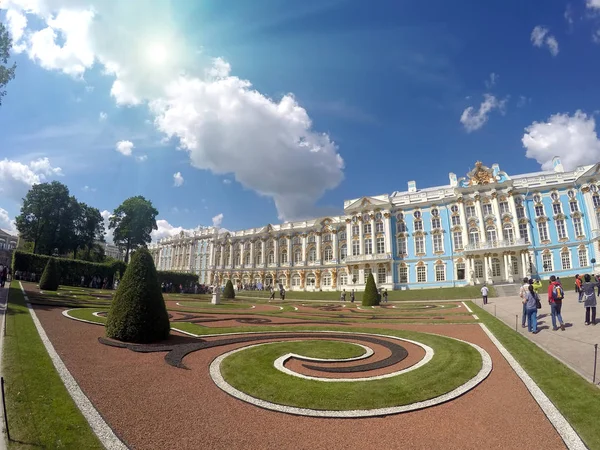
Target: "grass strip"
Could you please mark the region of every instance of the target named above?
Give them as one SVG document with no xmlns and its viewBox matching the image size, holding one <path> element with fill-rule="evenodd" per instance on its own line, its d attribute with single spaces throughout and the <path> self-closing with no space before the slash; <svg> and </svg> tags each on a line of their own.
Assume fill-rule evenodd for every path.
<svg viewBox="0 0 600 450">
<path fill-rule="evenodd" d="M 27 308 L 17 282 L 13 281 L 10 286 L 6 325 L 6 335 L 4 343 L 3 369 L 6 386 L 7 413 L 12 441 L 8 444 L 10 449 L 55 448 L 101 449 L 102 446 L 68 393 L 47 353 Z"/>
<path fill-rule="evenodd" d="M 600 390 L 524 336 L 516 332 L 502 321 L 470 302 L 470 306 L 480 319 L 520 364 L 528 374 L 538 385 L 573 427 L 590 449 L 600 449 L 600 427 L 597 422 L 600 415 Z"/>
</svg>

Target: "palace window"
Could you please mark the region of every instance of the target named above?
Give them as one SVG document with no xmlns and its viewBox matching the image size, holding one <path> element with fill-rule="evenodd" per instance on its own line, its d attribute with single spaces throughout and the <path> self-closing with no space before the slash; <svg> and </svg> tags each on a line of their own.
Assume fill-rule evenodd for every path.
<svg viewBox="0 0 600 450">
<path fill-rule="evenodd" d="M 567 238 L 567 234 L 565 225 L 565 221 L 562 219 L 555 221 L 557 232 L 558 238 L 561 239 L 565 239 Z"/>
<path fill-rule="evenodd" d="M 492 274 L 493 277 L 500 277 L 501 275 L 500 260 L 497 258 L 492 258 L 491 262 Z"/>
<path fill-rule="evenodd" d="M 376 225 L 376 232 L 379 233 L 383 233 L 384 231 L 384 223 L 381 221 L 377 221 L 375 225 Z"/>
<path fill-rule="evenodd" d="M 406 224 L 402 221 L 397 223 L 397 231 L 398 233 L 402 233 L 406 232 Z"/>
<path fill-rule="evenodd" d="M 562 205 L 559 203 L 554 203 L 553 206 L 553 211 L 554 215 L 562 214 Z"/>
<path fill-rule="evenodd" d="M 590 186 L 590 190 L 594 193 L 596 193 L 598 191 L 598 187 L 594 184 L 591 184 Z"/>
<path fill-rule="evenodd" d="M 331 242 L 332 240 L 332 235 L 328 233 L 329 234 L 324 234 L 323 237 L 323 242 Z"/>
<path fill-rule="evenodd" d="M 380 267 L 378 268 L 377 277 L 377 283 L 381 284 L 386 283 L 387 272 L 385 267 Z"/>
<path fill-rule="evenodd" d="M 474 267 L 475 277 L 481 279 L 485 278 L 484 277 L 484 266 L 482 261 L 478 259 L 474 261 Z"/>
<path fill-rule="evenodd" d="M 570 207 L 570 212 L 573 213 L 578 212 L 579 210 L 577 201 L 572 201 L 569 203 Z"/>
<path fill-rule="evenodd" d="M 308 261 L 311 262 L 315 262 L 316 260 L 316 249 L 313 247 L 309 249 L 308 256 Z"/>
<path fill-rule="evenodd" d="M 553 271 L 553 266 L 552 255 L 549 251 L 548 253 L 544 253 L 542 257 L 542 267 L 544 271 L 545 272 L 549 272 Z"/>
<path fill-rule="evenodd" d="M 456 264 L 457 274 L 457 279 L 460 280 L 464 280 L 465 278 L 465 264 L 463 263 L 458 263 Z"/>
<path fill-rule="evenodd" d="M 514 236 L 513 229 L 511 224 L 505 224 L 503 227 L 503 239 L 509 243 L 511 244 L 514 243 Z"/>
<path fill-rule="evenodd" d="M 433 217 L 431 221 L 431 225 L 432 229 L 440 229 L 441 227 L 441 221 L 439 217 Z"/>
<path fill-rule="evenodd" d="M 460 216 L 457 215 L 453 215 L 452 218 L 452 226 L 456 226 L 460 225 Z"/>
<path fill-rule="evenodd" d="M 517 206 L 516 208 L 516 212 L 517 218 L 524 218 L 525 216 L 525 210 L 523 206 Z"/>
<path fill-rule="evenodd" d="M 366 234 L 370 234 L 372 232 L 371 223 L 365 223 L 363 227 L 363 233 Z"/>
<path fill-rule="evenodd" d="M 297 264 L 302 262 L 302 255 L 300 250 L 296 250 L 294 253 L 294 263 L 296 263 Z"/>
<path fill-rule="evenodd" d="M 322 279 L 321 285 L 324 286 L 331 286 L 331 280 L 332 282 L 331 275 L 329 272 L 327 272 L 323 274 Z"/>
<path fill-rule="evenodd" d="M 539 217 L 544 216 L 544 209 L 543 205 L 536 205 L 535 207 L 535 211 L 536 217 Z"/>
<path fill-rule="evenodd" d="M 358 240 L 354 240 L 352 243 L 352 255 L 355 256 L 360 255 L 360 243 Z"/>
<path fill-rule="evenodd" d="M 455 214 L 458 213 L 459 209 L 459 206 L 455 204 L 453 205 L 452 205 L 450 209 L 451 209 L 451 212 Z"/>
<path fill-rule="evenodd" d="M 250 253 L 246 253 L 244 257 L 244 264 L 249 266 L 251 264 Z"/>
<path fill-rule="evenodd" d="M 360 232 L 360 228 L 359 225 L 353 225 L 352 228 L 352 236 L 358 236 Z"/>
<path fill-rule="evenodd" d="M 444 264 L 436 264 L 435 267 L 435 273 L 436 281 L 439 282 L 445 281 L 446 277 L 445 276 L 446 273 Z"/>
<path fill-rule="evenodd" d="M 312 274 L 307 275 L 306 279 L 306 283 L 308 287 L 314 287 L 316 283 L 316 279 L 314 274 L 310 273 Z"/>
<path fill-rule="evenodd" d="M 369 268 L 365 268 L 363 272 L 364 279 L 364 283 L 366 284 L 369 276 L 372 272 L 373 271 Z"/>
<path fill-rule="evenodd" d="M 559 196 L 557 192 L 552 192 L 551 194 L 551 198 L 553 201 L 557 201 L 559 198 Z"/>
<path fill-rule="evenodd" d="M 477 229 L 473 228 L 474 229 L 469 230 L 469 244 L 470 244 L 474 245 L 479 243 L 479 232 Z"/>
<path fill-rule="evenodd" d="M 268 264 L 273 264 L 275 261 L 275 257 L 274 252 L 270 251 L 268 255 Z"/>
<path fill-rule="evenodd" d="M 421 217 L 421 212 L 417 210 L 418 211 L 415 211 L 413 215 L 415 219 L 420 219 Z"/>
<path fill-rule="evenodd" d="M 295 287 L 299 287 L 301 284 L 301 279 L 300 275 L 296 274 L 295 273 L 292 277 L 292 286 Z"/>
<path fill-rule="evenodd" d="M 339 233 L 339 240 L 346 240 L 346 233 L 347 232 L 343 231 Z"/>
<path fill-rule="evenodd" d="M 501 201 L 500 203 L 499 201 L 499 206 L 500 214 L 502 214 L 509 213 L 510 211 L 509 207 L 509 203 L 506 201 Z"/>
<path fill-rule="evenodd" d="M 233 263 L 237 266 L 241 265 L 241 255 L 238 253 L 236 253 L 235 258 L 235 263 Z"/>
<path fill-rule="evenodd" d="M 439 210 L 436 208 L 435 208 L 431 210 L 431 214 L 434 218 L 435 217 L 439 216 Z"/>
<path fill-rule="evenodd" d="M 581 218 L 575 216 L 572 220 L 573 225 L 576 237 L 580 237 L 584 236 L 584 234 L 582 225 Z"/>
<path fill-rule="evenodd" d="M 489 203 L 484 203 L 483 206 L 483 215 L 485 216 L 494 214 L 493 213 L 493 209 L 491 204 Z"/>
<path fill-rule="evenodd" d="M 343 261 L 345 261 L 347 256 L 347 245 L 345 244 L 343 244 L 340 249 L 340 259 Z"/>
<path fill-rule="evenodd" d="M 397 241 L 398 253 L 401 256 L 407 254 L 407 241 L 405 237 L 398 237 Z"/>
<path fill-rule="evenodd" d="M 424 237 L 422 236 L 417 236 L 414 238 L 415 246 L 415 253 L 418 254 L 424 254 L 425 252 L 425 248 Z"/>
<path fill-rule="evenodd" d="M 399 277 L 399 283 L 408 283 L 408 268 L 405 266 L 401 266 L 398 271 Z"/>
<path fill-rule="evenodd" d="M 535 194 L 533 197 L 534 202 L 537 203 L 541 203 L 541 195 L 539 194 Z"/>
<path fill-rule="evenodd" d="M 538 225 L 538 231 L 540 239 L 540 241 L 544 242 L 549 240 L 548 234 L 548 230 L 546 222 L 539 222 Z"/>
<path fill-rule="evenodd" d="M 376 252 L 377 254 L 381 254 L 385 253 L 385 239 L 382 237 L 378 237 L 376 241 Z"/>
<path fill-rule="evenodd" d="M 491 226 L 490 226 L 486 228 L 486 238 L 488 242 L 496 242 L 497 240 L 497 235 L 495 227 Z"/>
<path fill-rule="evenodd" d="M 415 232 L 419 231 L 423 231 L 423 224 L 422 220 L 415 220 L 414 223 L 414 230 Z"/>
<path fill-rule="evenodd" d="M 588 266 L 587 250 L 583 248 L 578 250 L 579 267 L 584 267 Z"/>
<path fill-rule="evenodd" d="M 296 245 L 300 245 L 301 243 L 301 238 L 297 236 L 293 238 L 293 244 Z"/>
<path fill-rule="evenodd" d="M 571 257 L 570 253 L 568 250 L 561 252 L 561 262 L 562 270 L 567 270 L 571 268 Z"/>
<path fill-rule="evenodd" d="M 256 264 L 258 265 L 262 263 L 262 252 L 259 251 L 256 256 Z"/>
<path fill-rule="evenodd" d="M 281 263 L 285 264 L 288 263 L 288 255 L 287 250 L 283 250 L 281 253 Z"/>
<path fill-rule="evenodd" d="M 597 211 L 596 214 L 596 220 L 599 227 L 600 225 L 600 211 Z"/>
<path fill-rule="evenodd" d="M 281 238 L 279 241 L 279 245 L 282 246 L 282 247 L 287 245 L 287 239 L 285 238 Z"/>
<path fill-rule="evenodd" d="M 454 232 L 453 233 L 453 239 L 454 249 L 457 250 L 461 250 L 463 249 L 462 232 L 460 231 L 456 231 Z"/>
<path fill-rule="evenodd" d="M 519 226 L 519 234 L 521 238 L 525 240 L 525 242 L 529 243 L 528 228 L 528 224 L 526 223 L 520 223 Z"/>
<path fill-rule="evenodd" d="M 426 268 L 425 266 L 419 266 L 416 268 L 417 282 L 420 283 L 424 283 L 427 281 L 427 277 Z"/>
<path fill-rule="evenodd" d="M 597 194 L 597 193 L 592 196 L 593 202 L 594 207 L 596 208 L 600 207 L 600 195 Z"/>
<path fill-rule="evenodd" d="M 308 242 L 311 243 L 315 243 L 316 239 L 315 235 L 310 235 L 308 238 Z"/>
<path fill-rule="evenodd" d="M 352 279 L 353 283 L 357 283 L 355 282 L 359 281 L 359 270 L 357 269 L 353 269 L 352 272 Z"/>
<path fill-rule="evenodd" d="M 467 205 L 465 209 L 465 213 L 467 218 L 476 217 L 476 210 L 474 205 Z"/>
<path fill-rule="evenodd" d="M 332 261 L 333 259 L 333 251 L 331 247 L 327 246 L 324 251 L 324 260 L 328 262 Z"/>
<path fill-rule="evenodd" d="M 368 255 L 373 253 L 372 250 L 373 250 L 372 245 L 372 239 L 368 238 L 370 239 L 365 239 L 364 245 L 365 255 Z"/>
<path fill-rule="evenodd" d="M 399 212 L 396 216 L 397 220 L 402 221 L 400 220 L 404 220 L 404 214 L 401 212 Z"/>
<path fill-rule="evenodd" d="M 442 234 L 438 233 L 434 234 L 433 234 L 432 238 L 433 244 L 433 250 L 435 253 L 439 253 L 443 252 L 443 238 Z"/>
<path fill-rule="evenodd" d="M 339 284 L 342 286 L 346 286 L 348 281 L 348 277 L 346 273 L 341 273 L 340 276 Z"/>
</svg>

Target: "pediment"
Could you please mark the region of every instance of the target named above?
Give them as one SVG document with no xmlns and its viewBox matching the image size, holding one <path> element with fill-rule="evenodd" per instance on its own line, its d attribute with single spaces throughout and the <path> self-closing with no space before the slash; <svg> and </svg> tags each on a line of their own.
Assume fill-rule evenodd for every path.
<svg viewBox="0 0 600 450">
<path fill-rule="evenodd" d="M 371 197 L 361 197 L 353 202 L 343 209 L 346 211 L 354 211 L 364 209 L 386 208 L 390 207 L 390 203 L 387 201 L 381 200 Z"/>
</svg>

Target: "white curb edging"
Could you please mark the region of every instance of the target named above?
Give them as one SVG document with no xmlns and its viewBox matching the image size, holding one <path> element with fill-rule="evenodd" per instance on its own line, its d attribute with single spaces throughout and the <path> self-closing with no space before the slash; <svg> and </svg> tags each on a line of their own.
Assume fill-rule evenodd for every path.
<svg viewBox="0 0 600 450">
<path fill-rule="evenodd" d="M 68 318 L 73 320 L 96 325 L 105 325 L 102 323 L 96 322 L 88 320 L 75 317 L 69 314 L 69 312 L 79 309 L 84 309 L 82 308 L 73 308 L 75 309 L 64 310 L 62 311 L 62 315 Z M 98 312 L 94 312 L 93 315 L 97 317 Z"/>
<path fill-rule="evenodd" d="M 19 282 L 26 304 L 37 331 L 54 366 L 69 394 L 77 406 L 104 447 L 110 450 L 127 450 L 128 448 L 116 435 L 83 392 L 57 353 L 49 339 L 29 301 L 21 282 Z"/>
<path fill-rule="evenodd" d="M 587 450 L 586 446 L 577 433 L 551 401 L 504 346 L 498 340 L 485 324 L 481 323 L 479 325 L 498 349 L 508 363 L 523 382 L 530 393 L 561 437 L 568 449 L 573 450 Z"/>
<path fill-rule="evenodd" d="M 463 301 L 460 303 L 462 303 L 469 313 L 473 313 L 473 312 L 469 306 Z"/>
</svg>

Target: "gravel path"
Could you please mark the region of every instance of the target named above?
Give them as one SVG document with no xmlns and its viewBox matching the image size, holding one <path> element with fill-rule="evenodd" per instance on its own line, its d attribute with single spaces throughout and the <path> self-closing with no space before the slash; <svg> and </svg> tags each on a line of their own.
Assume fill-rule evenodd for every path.
<svg viewBox="0 0 600 450">
<path fill-rule="evenodd" d="M 128 350 L 101 345 L 97 340 L 104 332 L 104 328 L 67 319 L 62 316 L 59 308 L 35 307 L 41 322 L 59 354 L 83 390 L 120 437 L 135 449 L 177 448 L 182 449 L 347 449 L 362 448 L 387 449 L 402 448 L 425 449 L 513 449 L 532 448 L 557 449 L 565 447 L 559 436 L 519 379 L 478 325 L 422 325 L 360 324 L 361 327 L 406 329 L 443 334 L 476 343 L 491 355 L 494 365 L 491 375 L 481 385 L 454 401 L 421 411 L 380 418 L 358 419 L 323 419 L 292 416 L 260 409 L 230 397 L 214 385 L 208 374 L 208 366 L 215 357 L 242 344 L 208 349 L 193 353 L 186 357 L 185 364 L 190 370 L 178 369 L 165 364 L 164 353 L 135 353 Z"/>
</svg>

